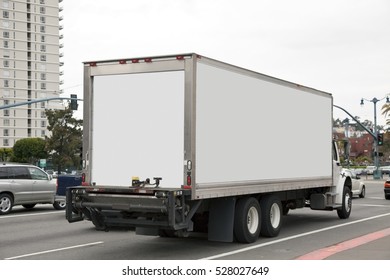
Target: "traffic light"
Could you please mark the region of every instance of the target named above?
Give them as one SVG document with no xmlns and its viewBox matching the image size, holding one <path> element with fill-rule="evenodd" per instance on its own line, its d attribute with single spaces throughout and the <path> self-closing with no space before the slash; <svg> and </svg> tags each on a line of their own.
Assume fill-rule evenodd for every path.
<svg viewBox="0 0 390 280">
<path fill-rule="evenodd" d="M 384 134 L 382 133 L 378 133 L 377 136 L 377 142 L 378 146 L 382 146 L 384 141 Z"/>
<path fill-rule="evenodd" d="M 70 105 L 71 110 L 75 111 L 76 110 L 78 109 L 77 95 L 75 94 L 71 94 L 70 96 L 71 100 Z"/>
</svg>

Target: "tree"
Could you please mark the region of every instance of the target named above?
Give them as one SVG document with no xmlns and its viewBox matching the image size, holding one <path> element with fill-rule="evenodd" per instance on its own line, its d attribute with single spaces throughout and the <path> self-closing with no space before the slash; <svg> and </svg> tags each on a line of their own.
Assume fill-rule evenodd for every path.
<svg viewBox="0 0 390 280">
<path fill-rule="evenodd" d="M 382 115 L 386 116 L 384 117 L 388 117 L 388 116 L 390 112 L 390 103 L 387 103 L 383 105 L 382 108 Z M 390 121 L 388 118 L 386 121 L 387 126 L 388 125 L 390 125 Z"/>
<path fill-rule="evenodd" d="M 45 148 L 45 141 L 40 138 L 27 138 L 16 141 L 13 147 L 13 155 L 12 160 L 18 162 L 34 164 L 41 158 L 46 158 L 47 154 Z"/>
<path fill-rule="evenodd" d="M 80 165 L 80 149 L 82 145 L 82 120 L 78 120 L 73 117 L 73 112 L 69 106 L 63 110 L 46 110 L 45 113 L 48 120 L 48 129 L 51 133 L 51 137 L 46 137 L 46 149 L 51 156 L 53 164 L 56 165 L 59 172 L 66 167 L 75 167 L 79 169 Z"/>
<path fill-rule="evenodd" d="M 13 149 L 11 148 L 1 148 L 0 151 L 0 158 L 2 162 L 10 161 L 13 157 Z"/>
</svg>

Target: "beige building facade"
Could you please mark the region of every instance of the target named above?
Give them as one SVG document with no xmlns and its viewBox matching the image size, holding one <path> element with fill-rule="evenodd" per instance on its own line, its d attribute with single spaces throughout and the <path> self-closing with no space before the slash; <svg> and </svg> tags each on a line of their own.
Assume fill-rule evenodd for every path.
<svg viewBox="0 0 390 280">
<path fill-rule="evenodd" d="M 0 0 L 1 13 L 0 18 L 0 51 L 0 107 L 15 104 L 48 98 L 57 97 L 61 94 L 63 57 L 62 50 L 63 46 L 61 42 L 63 37 L 61 33 L 62 27 L 61 4 L 62 0 Z M 17 140 L 32 137 L 44 137 L 48 135 L 47 126 L 47 120 L 45 116 L 45 109 L 55 109 L 63 107 L 59 101 L 46 101 L 3 109 L 0 109 L 0 148 L 11 148 Z"/>
</svg>

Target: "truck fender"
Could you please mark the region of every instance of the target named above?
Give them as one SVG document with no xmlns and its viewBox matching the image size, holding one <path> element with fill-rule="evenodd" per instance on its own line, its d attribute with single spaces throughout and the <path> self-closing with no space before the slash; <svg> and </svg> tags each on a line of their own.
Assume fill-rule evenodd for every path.
<svg viewBox="0 0 390 280">
<path fill-rule="evenodd" d="M 338 204 L 342 204 L 343 194 L 344 186 L 349 186 L 351 189 L 352 185 L 352 182 L 351 177 L 342 172 L 338 175 L 340 176 L 337 184 L 335 188 L 335 192 L 337 193 L 335 200 L 335 203 Z"/>
</svg>

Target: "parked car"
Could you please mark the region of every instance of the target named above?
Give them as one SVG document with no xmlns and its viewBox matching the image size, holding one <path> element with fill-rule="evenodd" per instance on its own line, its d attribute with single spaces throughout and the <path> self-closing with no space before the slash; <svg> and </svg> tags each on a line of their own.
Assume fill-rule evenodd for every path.
<svg viewBox="0 0 390 280">
<path fill-rule="evenodd" d="M 384 183 L 384 195 L 386 200 L 390 200 L 390 179 L 388 180 Z"/>
<path fill-rule="evenodd" d="M 376 166 L 367 166 L 365 170 L 366 170 L 366 174 L 371 175 L 373 175 L 374 171 L 377 169 Z"/>
<path fill-rule="evenodd" d="M 359 176 L 360 175 L 361 175 L 366 171 L 362 168 L 356 168 L 352 171 L 356 172 L 354 173 Z"/>
<path fill-rule="evenodd" d="M 382 174 L 390 174 L 390 166 L 382 166 L 378 168 L 381 170 Z"/>
<path fill-rule="evenodd" d="M 13 206 L 20 205 L 28 209 L 32 208 L 37 204 L 52 204 L 56 210 L 62 210 L 66 208 L 65 197 L 60 197 L 56 195 L 56 183 L 51 176 L 41 169 L 33 165 L 13 164 L 7 164 L 9 163 L 0 165 L 0 215 L 11 213 Z"/>
<path fill-rule="evenodd" d="M 355 196 L 359 196 L 360 198 L 364 198 L 365 196 L 366 191 L 365 184 L 361 179 L 362 178 L 353 171 L 354 170 L 347 169 L 343 169 L 342 172 L 347 173 L 348 173 L 352 180 L 352 188 L 351 190 L 353 195 Z"/>
</svg>

